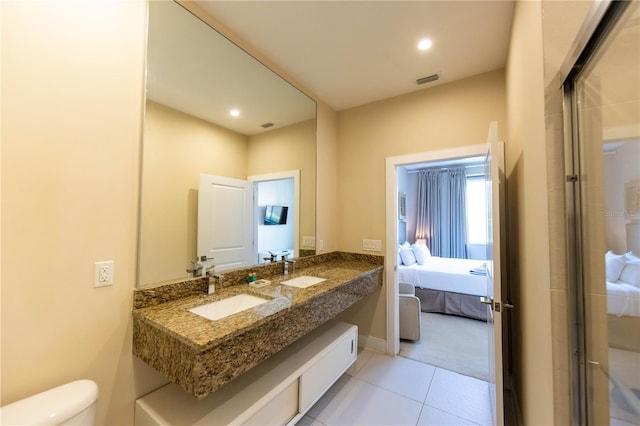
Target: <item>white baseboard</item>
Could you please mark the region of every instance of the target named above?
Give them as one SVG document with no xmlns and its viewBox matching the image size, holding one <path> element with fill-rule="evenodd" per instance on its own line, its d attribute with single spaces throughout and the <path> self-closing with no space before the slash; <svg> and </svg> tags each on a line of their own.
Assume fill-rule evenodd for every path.
<svg viewBox="0 0 640 426">
<path fill-rule="evenodd" d="M 358 346 L 363 347 L 370 350 L 375 352 L 386 353 L 386 340 L 375 337 L 359 334 L 358 337 Z"/>
</svg>

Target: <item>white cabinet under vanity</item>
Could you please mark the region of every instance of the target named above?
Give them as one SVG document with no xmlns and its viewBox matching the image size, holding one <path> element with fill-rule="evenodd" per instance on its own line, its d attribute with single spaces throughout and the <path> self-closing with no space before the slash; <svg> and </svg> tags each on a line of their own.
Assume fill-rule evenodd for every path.
<svg viewBox="0 0 640 426">
<path fill-rule="evenodd" d="M 152 425 L 276 425 L 295 424 L 355 361 L 357 356 L 357 326 L 330 320 L 252 369 L 203 399 L 197 399 L 173 383 L 167 385 L 137 400 L 135 410 L 135 426 Z"/>
</svg>

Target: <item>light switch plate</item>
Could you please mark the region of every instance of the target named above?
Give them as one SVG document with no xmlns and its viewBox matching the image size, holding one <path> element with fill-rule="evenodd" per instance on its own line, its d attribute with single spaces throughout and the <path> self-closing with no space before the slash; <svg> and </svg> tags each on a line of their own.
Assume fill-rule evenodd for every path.
<svg viewBox="0 0 640 426">
<path fill-rule="evenodd" d="M 315 247 L 315 237 L 305 236 L 303 238 L 303 246 L 306 247 Z"/>
<path fill-rule="evenodd" d="M 364 239 L 363 242 L 363 250 L 366 251 L 375 251 L 380 252 L 381 250 L 381 240 L 374 240 Z"/>
</svg>

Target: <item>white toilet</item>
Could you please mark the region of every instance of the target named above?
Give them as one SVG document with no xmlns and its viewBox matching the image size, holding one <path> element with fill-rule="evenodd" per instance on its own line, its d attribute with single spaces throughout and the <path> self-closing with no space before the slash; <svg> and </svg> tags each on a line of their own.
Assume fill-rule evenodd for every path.
<svg viewBox="0 0 640 426">
<path fill-rule="evenodd" d="M 6 426 L 29 425 L 95 425 L 96 405 L 98 394 L 98 387 L 96 383 L 90 380 L 77 380 L 12 403 L 0 408 L 0 425 Z"/>
</svg>

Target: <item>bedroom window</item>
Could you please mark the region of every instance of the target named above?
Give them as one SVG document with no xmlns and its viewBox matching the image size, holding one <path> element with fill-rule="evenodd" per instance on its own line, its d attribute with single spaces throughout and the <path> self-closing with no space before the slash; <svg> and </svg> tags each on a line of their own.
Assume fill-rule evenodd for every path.
<svg viewBox="0 0 640 426">
<path fill-rule="evenodd" d="M 486 228 L 485 199 L 485 179 L 481 176 L 467 179 L 466 193 L 467 197 L 466 210 L 467 208 L 467 222 L 468 244 L 486 244 Z"/>
</svg>

